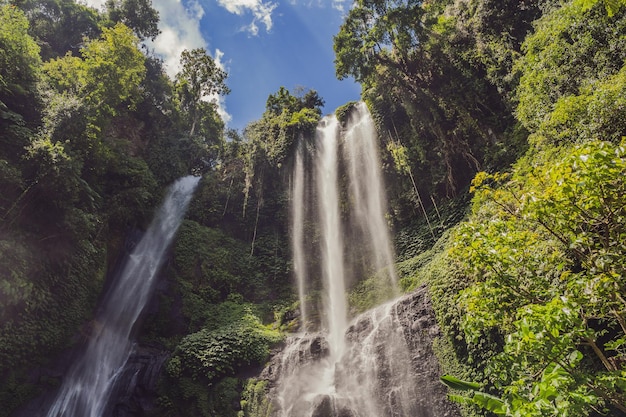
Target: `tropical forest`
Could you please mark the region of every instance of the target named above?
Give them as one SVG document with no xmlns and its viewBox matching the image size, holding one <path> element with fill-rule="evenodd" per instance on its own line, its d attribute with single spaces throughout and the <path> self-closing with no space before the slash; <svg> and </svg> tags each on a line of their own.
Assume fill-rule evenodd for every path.
<svg viewBox="0 0 626 417">
<path fill-rule="evenodd" d="M 263 417 L 626 416 L 626 0 L 353 0 L 333 40 L 336 78 L 355 80 L 361 88 L 360 101 L 346 103 L 331 114 L 323 114 L 324 100 L 313 86 L 280 89 L 268 96 L 264 113 L 241 129 L 228 128 L 214 99 L 229 95 L 228 74 L 204 48 L 183 51 L 177 76 L 167 76 L 163 59 L 145 45 L 159 34 L 159 15 L 149 0 L 108 0 L 100 11 L 75 0 L 0 0 L 0 417 Z"/>
</svg>

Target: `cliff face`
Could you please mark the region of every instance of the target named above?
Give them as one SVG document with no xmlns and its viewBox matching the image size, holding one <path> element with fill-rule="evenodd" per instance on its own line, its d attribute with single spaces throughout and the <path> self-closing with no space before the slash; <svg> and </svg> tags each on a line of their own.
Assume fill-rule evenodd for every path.
<svg viewBox="0 0 626 417">
<path fill-rule="evenodd" d="M 438 380 L 442 373 L 437 359 L 432 348 L 434 340 L 442 335 L 437 324 L 426 287 L 422 287 L 415 292 L 397 301 L 395 305 L 395 313 L 408 347 L 412 372 L 417 382 L 416 389 L 418 396 L 416 400 L 418 411 L 417 416 L 424 417 L 429 416 L 438 417 L 459 416 L 460 412 L 457 405 L 447 400 L 447 388 Z"/>
<path fill-rule="evenodd" d="M 329 349 L 323 334 L 309 334 L 290 338 L 282 350 L 276 353 L 261 375 L 261 379 L 267 381 L 266 399 L 271 403 L 271 416 L 345 417 L 368 416 L 401 417 L 444 417 L 461 415 L 457 406 L 447 400 L 445 387 L 439 381 L 440 371 L 438 361 L 432 349 L 433 340 L 440 335 L 426 288 L 420 288 L 416 292 L 367 312 L 356 318 L 345 333 L 346 346 L 340 360 L 335 363 L 329 360 Z M 251 407 L 251 409 L 267 409 L 263 407 Z"/>
</svg>

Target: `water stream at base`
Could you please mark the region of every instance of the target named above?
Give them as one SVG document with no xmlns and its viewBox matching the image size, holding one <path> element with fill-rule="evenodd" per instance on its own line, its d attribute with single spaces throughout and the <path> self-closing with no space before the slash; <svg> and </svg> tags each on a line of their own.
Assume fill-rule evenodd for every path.
<svg viewBox="0 0 626 417">
<path fill-rule="evenodd" d="M 66 375 L 55 399 L 48 412 L 46 417 L 101 417 L 106 409 L 109 397 L 118 376 L 132 352 L 131 332 L 144 307 L 150 299 L 158 270 L 162 263 L 163 257 L 179 226 L 200 177 L 189 176 L 179 179 L 170 188 L 168 194 L 147 231 L 130 255 L 117 279 L 103 301 L 101 310 L 94 322 L 92 333 L 83 355 L 75 362 Z"/>
</svg>

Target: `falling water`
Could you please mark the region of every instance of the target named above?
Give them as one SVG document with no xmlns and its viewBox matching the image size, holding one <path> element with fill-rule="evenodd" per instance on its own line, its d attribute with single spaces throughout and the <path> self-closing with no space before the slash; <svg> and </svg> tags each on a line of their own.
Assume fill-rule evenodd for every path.
<svg viewBox="0 0 626 417">
<path fill-rule="evenodd" d="M 301 143 L 297 151 L 294 169 L 292 196 L 292 246 L 294 265 L 294 270 L 297 281 L 300 306 L 300 319 L 303 329 L 306 325 L 307 321 L 306 290 L 306 284 L 307 276 L 306 271 L 305 250 L 303 245 L 304 235 L 304 174 L 304 165 L 303 156 L 304 148 Z"/>
<path fill-rule="evenodd" d="M 339 124 L 335 116 L 327 116 L 319 124 L 316 133 L 313 163 L 305 168 L 314 172 L 306 177 L 301 146 L 295 161 L 292 222 L 304 222 L 304 179 L 316 182 L 314 189 L 317 200 L 317 212 L 311 211 L 313 221 L 319 224 L 320 261 L 319 270 L 307 273 L 312 279 L 317 273 L 322 277 L 322 302 L 318 312 L 321 319 L 321 332 L 296 335 L 289 340 L 276 367 L 278 383 L 275 416 L 288 417 L 344 417 L 413 416 L 411 404 L 414 384 L 409 371 L 410 356 L 402 332 L 391 317 L 391 305 L 359 318 L 359 331 L 366 330 L 365 337 L 348 324 L 347 285 L 350 281 L 349 272 L 361 269 L 349 264 L 354 257 L 345 256 L 348 249 L 363 248 L 366 252 L 358 258 L 369 260 L 368 273 L 386 270 L 391 285 L 395 288 L 394 256 L 385 218 L 385 196 L 377 147 L 377 135 L 364 103 L 355 107 L 342 136 Z M 294 261 L 297 269 L 305 269 L 302 225 L 294 224 Z M 368 242 L 344 242 L 343 236 L 363 236 Z M 361 230 L 360 235 L 345 232 L 354 224 Z M 343 173 L 348 176 L 349 190 L 344 189 Z M 342 205 L 342 196 L 348 196 L 350 204 Z M 305 294 L 301 291 L 300 299 L 303 304 Z M 304 292 L 305 282 L 298 285 Z M 310 281 L 309 288 L 318 281 Z M 380 394 L 391 399 L 379 398 Z M 408 388 L 399 389 L 403 384 Z"/>
<path fill-rule="evenodd" d="M 316 170 L 318 191 L 318 201 L 322 241 L 322 276 L 324 281 L 326 293 L 324 321 L 324 326 L 327 330 L 331 356 L 338 358 L 343 352 L 344 342 L 344 333 L 347 326 L 347 311 L 346 300 L 342 232 L 339 205 L 338 172 L 338 122 L 335 116 L 327 116 L 317 128 L 316 136 L 318 149 Z"/>
<path fill-rule="evenodd" d="M 359 103 L 350 115 L 349 126 L 345 136 L 345 151 L 349 167 L 350 188 L 353 195 L 355 216 L 358 224 L 366 230 L 366 241 L 370 248 L 369 252 L 374 258 L 373 267 L 376 272 L 386 271 L 395 291 L 397 279 L 394 267 L 394 255 L 385 217 L 386 209 L 386 197 L 383 186 L 376 130 L 365 103 Z"/>
<path fill-rule="evenodd" d="M 67 374 L 54 402 L 48 412 L 46 417 L 99 417 L 103 415 L 112 389 L 132 350 L 131 331 L 152 293 L 153 285 L 164 254 L 181 222 L 199 178 L 190 176 L 179 180 L 171 186 L 169 193 L 144 236 L 131 253 L 114 286 L 104 300 L 101 312 L 94 322 L 93 331 L 83 356 L 76 361 Z"/>
</svg>

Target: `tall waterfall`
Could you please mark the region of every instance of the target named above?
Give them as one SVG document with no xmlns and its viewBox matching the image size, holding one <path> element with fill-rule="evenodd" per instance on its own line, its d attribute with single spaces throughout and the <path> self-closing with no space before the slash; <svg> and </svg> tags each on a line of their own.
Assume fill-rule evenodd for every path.
<svg viewBox="0 0 626 417">
<path fill-rule="evenodd" d="M 365 104 L 361 103 L 354 107 L 345 126 L 341 128 L 335 116 L 327 116 L 320 122 L 309 154 L 301 143 L 295 163 L 292 193 L 292 222 L 294 259 L 299 282 L 300 303 L 306 305 L 308 298 L 306 292 L 317 286 L 322 295 L 317 305 L 317 315 L 302 315 L 302 319 L 319 316 L 318 333 L 303 332 L 290 338 L 278 360 L 274 360 L 268 372 L 277 385 L 273 389 L 274 417 L 407 417 L 439 415 L 422 403 L 432 401 L 426 396 L 420 400 L 416 392 L 417 380 L 413 370 L 414 356 L 409 347 L 409 339 L 416 337 L 412 329 L 405 330 L 407 312 L 399 313 L 398 301 L 389 303 L 358 317 L 350 324 L 347 303 L 347 288 L 356 279 L 351 274 L 359 273 L 386 279 L 395 290 L 397 280 L 394 268 L 394 256 L 385 216 L 386 200 L 381 172 L 376 131 Z M 315 183 L 309 189 L 317 201 L 316 210 L 304 210 L 312 204 L 304 199 L 307 180 Z M 318 224 L 317 231 L 304 236 L 302 223 L 306 221 Z M 305 262 L 304 249 L 320 263 Z M 317 253 L 312 248 L 311 239 L 318 244 Z M 311 328 L 304 323 L 303 330 Z"/>
<path fill-rule="evenodd" d="M 376 129 L 365 104 L 361 102 L 353 111 L 349 118 L 347 131 L 345 135 L 345 152 L 349 168 L 350 187 L 357 224 L 365 230 L 365 241 L 369 248 L 367 253 L 373 257 L 373 267 L 376 272 L 385 272 L 393 285 L 394 290 L 397 278 L 394 266 L 395 259 L 385 217 L 387 199 L 382 179 Z"/>
<path fill-rule="evenodd" d="M 304 219 L 305 199 L 304 178 L 305 174 L 304 167 L 304 145 L 301 143 L 298 147 L 294 167 L 294 173 L 292 195 L 292 245 L 294 269 L 298 287 L 298 292 L 300 303 L 300 319 L 304 326 L 307 322 L 306 283 L 307 279 L 305 253 L 303 241 L 304 239 Z"/>
<path fill-rule="evenodd" d="M 143 309 L 149 300 L 163 256 L 180 224 L 198 181 L 198 177 L 189 176 L 178 180 L 171 187 L 168 194 L 147 231 L 130 255 L 117 279 L 103 301 L 101 312 L 94 321 L 93 331 L 83 354 L 70 369 L 65 377 L 55 400 L 47 414 L 48 417 L 101 417 L 105 410 L 108 400 L 117 377 L 122 370 L 132 351 L 131 332 Z"/>
<path fill-rule="evenodd" d="M 321 256 L 322 274 L 325 290 L 323 324 L 328 332 L 328 339 L 331 356 L 335 358 L 340 356 L 343 352 L 343 334 L 347 326 L 347 306 L 345 292 L 345 280 L 342 233 L 339 202 L 340 200 L 338 182 L 338 148 L 339 126 L 337 120 L 334 116 L 329 116 L 318 126 L 316 134 L 317 146 L 316 177 L 318 192 L 318 204 L 321 240 Z"/>
</svg>

